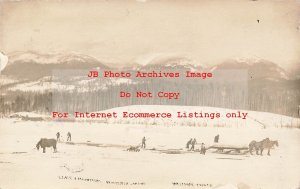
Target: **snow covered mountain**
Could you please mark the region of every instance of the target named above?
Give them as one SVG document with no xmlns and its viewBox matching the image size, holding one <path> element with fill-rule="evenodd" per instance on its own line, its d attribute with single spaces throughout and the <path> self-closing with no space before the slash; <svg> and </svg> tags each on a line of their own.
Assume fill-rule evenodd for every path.
<svg viewBox="0 0 300 189">
<path fill-rule="evenodd" d="M 289 73 L 275 63 L 266 60 L 260 59 L 245 59 L 237 58 L 235 59 L 231 59 L 224 62 L 218 65 L 212 67 L 211 70 L 233 69 L 240 69 L 247 70 L 248 72 L 249 79 L 253 80 L 254 79 L 264 79 L 276 81 L 281 80 L 289 80 L 290 78 Z"/>
<path fill-rule="evenodd" d="M 291 74 L 293 79 L 298 79 L 299 81 L 300 77 L 300 63 L 299 63 L 297 64 L 296 64 L 292 67 L 289 69 L 289 71 Z"/>
<path fill-rule="evenodd" d="M 105 63 L 102 62 L 93 57 L 85 55 L 73 53 L 61 53 L 43 54 L 35 52 L 18 52 L 9 54 L 9 61 L 6 67 L 1 74 L 12 77 L 19 80 L 25 79 L 34 80 L 51 75 L 53 70 L 96 69 L 104 69 L 133 71 L 137 70 L 146 71 L 160 70 L 164 71 L 169 70 L 183 71 L 187 70 L 192 71 L 214 70 L 231 69 L 239 69 L 248 70 L 249 75 L 249 79 L 266 79 L 275 81 L 282 80 L 289 80 L 291 77 L 289 73 L 274 63 L 266 60 L 250 58 L 237 58 L 228 60 L 214 66 L 208 67 L 201 65 L 189 58 L 178 56 L 160 56 L 153 59 L 145 65 L 141 65 L 134 63 L 129 63 L 120 67 L 115 64 Z"/>
<path fill-rule="evenodd" d="M 8 57 L 1 52 L 0 53 L 0 73 L 6 66 L 8 61 Z"/>
<path fill-rule="evenodd" d="M 156 70 L 175 70 L 180 71 L 187 70 L 194 71 L 203 68 L 202 66 L 196 65 L 198 64 L 191 59 L 184 57 L 178 57 L 174 56 L 170 57 L 168 56 L 166 57 L 158 57 L 152 60 L 147 64 L 142 67 L 141 66 L 141 70 L 151 70 L 149 71 Z"/>
<path fill-rule="evenodd" d="M 98 60 L 90 56 L 72 53 L 63 54 L 57 53 L 59 54 L 41 54 L 34 52 L 20 52 L 9 55 L 9 61 L 6 67 L 1 74 L 5 75 L 12 76 L 19 80 L 35 80 L 43 77 L 52 75 L 52 70 L 82 69 L 86 69 L 99 68 L 104 69 L 109 67 Z"/>
<path fill-rule="evenodd" d="M 43 54 L 31 51 L 27 51 L 29 52 L 16 52 L 9 55 L 9 62 L 10 64 L 19 63 L 23 63 L 34 62 L 40 64 L 56 64 L 67 63 L 71 64 L 78 63 L 84 63 L 88 62 L 89 63 L 98 62 L 98 60 L 97 59 L 87 55 L 72 53 L 55 53 Z"/>
</svg>

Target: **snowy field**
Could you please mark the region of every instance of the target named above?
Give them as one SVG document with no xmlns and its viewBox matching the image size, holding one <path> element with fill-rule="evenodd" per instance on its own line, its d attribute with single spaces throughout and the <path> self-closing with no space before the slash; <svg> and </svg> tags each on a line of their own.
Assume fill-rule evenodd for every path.
<svg viewBox="0 0 300 189">
<path fill-rule="evenodd" d="M 161 126 L 130 124 L 116 124 L 73 122 L 47 122 L 19 121 L 15 119 L 0 119 L 0 189 L 41 188 L 141 188 L 241 188 L 295 189 L 300 187 L 300 129 L 250 127 L 250 126 L 229 128 L 215 127 Z M 265 151 L 264 156 L 236 155 L 217 154 L 211 149 L 207 151 L 206 155 L 202 155 L 198 152 L 190 153 L 185 148 L 186 142 L 191 138 L 196 138 L 198 143 L 204 142 L 208 148 L 213 143 L 213 139 L 216 134 L 220 134 L 220 144 L 243 146 L 247 146 L 251 140 L 261 140 L 268 137 L 272 140 L 279 140 L 279 146 L 271 150 L 271 156 L 267 156 Z M 58 153 L 53 153 L 53 148 L 47 148 L 46 153 L 37 150 L 34 145 L 42 138 L 54 138 L 58 130 L 61 134 L 63 142 L 57 143 Z M 139 145 L 143 136 L 147 139 L 147 148 L 138 152 L 129 152 L 125 150 L 131 145 Z M 175 154 L 166 154 L 160 150 L 176 149 L 187 153 Z M 68 131 L 72 132 L 72 145 L 65 142 Z M 157 150 L 149 150 L 153 148 Z"/>
</svg>

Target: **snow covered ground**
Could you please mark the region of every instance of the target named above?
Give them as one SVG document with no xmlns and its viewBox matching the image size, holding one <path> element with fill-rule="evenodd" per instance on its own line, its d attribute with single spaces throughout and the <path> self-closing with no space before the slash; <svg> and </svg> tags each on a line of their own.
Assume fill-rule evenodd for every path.
<svg viewBox="0 0 300 189">
<path fill-rule="evenodd" d="M 287 127 L 300 128 L 300 119 L 273 113 L 231 109 L 211 107 L 197 106 L 188 106 L 154 105 L 132 105 L 130 106 L 118 107 L 103 111 L 98 112 L 101 113 L 109 113 L 116 112 L 118 116 L 117 118 L 107 119 L 106 118 L 92 119 L 87 118 L 86 120 L 92 120 L 103 121 L 107 122 L 111 124 L 134 124 L 153 125 L 176 126 L 216 127 L 252 127 L 267 128 L 274 127 L 278 128 Z M 168 113 L 172 114 L 172 118 L 122 118 L 123 112 L 134 113 Z M 212 116 L 205 118 L 177 118 L 177 112 L 181 112 L 181 116 L 184 113 L 195 113 L 193 112 L 202 113 L 214 113 L 214 117 L 212 120 Z M 240 117 L 232 117 L 228 118 L 226 114 L 234 114 L 238 116 L 239 112 L 241 115 Z M 220 113 L 220 118 L 216 118 L 216 113 Z M 80 118 L 76 120 L 85 120 L 85 118 Z M 243 113 L 247 115 L 243 117 Z M 73 112 L 68 112 L 71 114 Z"/>
<path fill-rule="evenodd" d="M 295 189 L 300 186 L 300 152 L 299 148 L 300 138 L 300 129 L 249 127 L 200 127 L 124 124 L 73 122 L 19 121 L 15 119 L 0 119 L 0 189 L 39 188 L 161 188 L 226 188 L 230 189 L 243 188 Z M 198 152 L 190 153 L 185 149 L 186 142 L 191 138 L 196 138 L 198 143 L 204 142 L 207 147 L 213 144 L 213 139 L 216 134 L 220 134 L 220 144 L 247 146 L 251 140 L 260 140 L 268 137 L 272 140 L 279 140 L 279 146 L 271 150 L 271 156 L 267 156 L 265 151 L 264 156 L 251 155 L 228 155 L 214 153 L 214 150 L 208 150 L 205 156 Z M 35 145 L 41 137 L 54 138 L 57 132 L 61 133 L 63 142 L 57 143 L 58 152 L 53 154 L 53 149 L 47 148 L 46 153 L 35 150 Z M 138 152 L 126 152 L 127 146 L 140 144 L 143 136 L 147 139 L 147 148 Z M 175 154 L 166 154 L 161 150 L 176 149 L 187 153 Z M 68 130 L 72 133 L 73 144 L 67 144 L 65 141 Z M 153 148 L 157 150 L 149 150 Z"/>
</svg>

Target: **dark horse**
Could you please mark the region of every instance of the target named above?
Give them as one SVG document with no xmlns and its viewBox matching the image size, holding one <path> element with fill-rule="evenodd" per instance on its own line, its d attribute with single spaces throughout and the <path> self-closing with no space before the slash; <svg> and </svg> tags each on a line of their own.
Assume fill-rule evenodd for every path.
<svg viewBox="0 0 300 189">
<path fill-rule="evenodd" d="M 256 150 L 256 154 L 259 155 L 258 151 L 260 150 L 260 154 L 261 156 L 264 149 L 268 149 L 268 155 L 270 155 L 270 150 L 274 145 L 279 146 L 277 139 L 276 141 L 272 141 L 268 138 L 267 138 L 263 140 L 258 142 L 254 140 L 255 141 L 252 141 L 249 145 L 249 149 L 251 156 L 252 154 L 252 150 L 254 149 Z"/>
<path fill-rule="evenodd" d="M 40 146 L 43 150 L 43 153 L 47 152 L 46 151 L 46 147 L 53 147 L 54 151 L 54 152 L 58 152 L 57 151 L 56 147 L 57 141 L 54 139 L 41 138 L 39 142 L 36 144 L 36 148 L 39 150 Z"/>
</svg>

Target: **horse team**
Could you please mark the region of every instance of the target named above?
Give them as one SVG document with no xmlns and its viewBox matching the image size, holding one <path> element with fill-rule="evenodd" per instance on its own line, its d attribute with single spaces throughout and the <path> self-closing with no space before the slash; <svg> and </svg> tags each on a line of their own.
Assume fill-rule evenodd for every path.
<svg viewBox="0 0 300 189">
<path fill-rule="evenodd" d="M 252 152 L 254 148 L 256 152 L 256 155 L 263 155 L 263 150 L 265 149 L 269 150 L 268 151 L 267 155 L 270 155 L 270 150 L 275 144 L 278 148 L 279 145 L 277 140 L 273 141 L 272 141 L 268 138 L 267 138 L 263 139 L 264 140 L 258 142 L 254 140 L 250 142 L 249 147 L 249 151 L 252 156 L 253 154 Z"/>
</svg>

